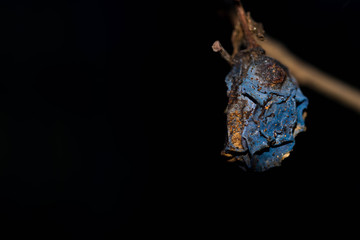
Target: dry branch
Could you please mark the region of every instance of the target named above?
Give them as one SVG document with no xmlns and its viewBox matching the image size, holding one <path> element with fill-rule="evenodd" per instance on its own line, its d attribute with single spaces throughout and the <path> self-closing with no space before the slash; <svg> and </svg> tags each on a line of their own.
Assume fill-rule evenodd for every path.
<svg viewBox="0 0 360 240">
<path fill-rule="evenodd" d="M 229 53 L 224 49 L 219 41 L 215 41 L 212 46 L 213 51 L 215 52 L 219 52 L 224 59 L 231 65 L 233 65 L 233 60 Z"/>
<path fill-rule="evenodd" d="M 353 87 L 348 85 L 341 80 L 331 76 L 328 74 L 323 72 L 311 65 L 305 62 L 297 57 L 293 54 L 285 47 L 280 43 L 272 39 L 267 36 L 265 41 L 258 41 L 258 43 L 265 50 L 267 55 L 281 62 L 288 67 L 291 73 L 295 76 L 299 83 L 322 93 L 338 101 L 347 106 L 360 113 L 360 91 Z"/>
</svg>

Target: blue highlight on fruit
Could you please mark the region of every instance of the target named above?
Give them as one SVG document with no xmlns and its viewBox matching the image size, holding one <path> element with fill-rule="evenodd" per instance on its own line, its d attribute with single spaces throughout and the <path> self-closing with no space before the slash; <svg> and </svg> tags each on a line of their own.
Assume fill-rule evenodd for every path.
<svg viewBox="0 0 360 240">
<path fill-rule="evenodd" d="M 227 93 L 229 98 L 229 102 L 226 110 L 227 118 L 227 137 L 223 155 L 229 158 L 229 161 L 236 162 L 245 169 L 255 171 L 264 171 L 276 166 L 280 166 L 282 161 L 289 156 L 295 144 L 295 138 L 298 133 L 305 131 L 305 111 L 308 105 L 308 100 L 301 91 L 294 77 L 291 76 L 287 68 L 277 61 L 265 55 L 265 52 L 260 48 L 256 48 L 252 50 L 240 52 L 236 58 L 237 60 L 225 80 L 228 89 Z"/>
</svg>

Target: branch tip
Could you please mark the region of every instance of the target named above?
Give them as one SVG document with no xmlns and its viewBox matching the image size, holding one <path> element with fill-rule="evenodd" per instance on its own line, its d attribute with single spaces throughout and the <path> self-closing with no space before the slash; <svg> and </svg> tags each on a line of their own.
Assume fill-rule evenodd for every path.
<svg viewBox="0 0 360 240">
<path fill-rule="evenodd" d="M 213 51 L 215 52 L 219 52 L 222 48 L 222 47 L 219 41 L 215 41 L 212 46 Z"/>
<path fill-rule="evenodd" d="M 215 41 L 212 46 L 213 51 L 215 52 L 219 52 L 224 59 L 231 65 L 234 65 L 233 60 L 229 53 L 224 49 L 219 41 Z"/>
</svg>

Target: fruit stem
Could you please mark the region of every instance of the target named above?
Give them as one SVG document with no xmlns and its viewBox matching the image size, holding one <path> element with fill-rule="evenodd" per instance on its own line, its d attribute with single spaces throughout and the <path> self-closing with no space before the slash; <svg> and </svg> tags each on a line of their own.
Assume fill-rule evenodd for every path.
<svg viewBox="0 0 360 240">
<path fill-rule="evenodd" d="M 237 3 L 236 10 L 237 14 L 239 18 L 242 29 L 244 33 L 245 39 L 247 44 L 247 48 L 254 48 L 259 46 L 256 42 L 249 28 L 247 21 L 246 13 L 245 13 L 244 9 L 240 0 L 235 0 L 236 5 Z"/>
<path fill-rule="evenodd" d="M 230 55 L 222 46 L 219 41 L 215 41 L 213 45 L 212 46 L 213 51 L 215 52 L 219 52 L 224 59 L 231 65 L 235 64 L 234 63 L 231 56 Z"/>
</svg>

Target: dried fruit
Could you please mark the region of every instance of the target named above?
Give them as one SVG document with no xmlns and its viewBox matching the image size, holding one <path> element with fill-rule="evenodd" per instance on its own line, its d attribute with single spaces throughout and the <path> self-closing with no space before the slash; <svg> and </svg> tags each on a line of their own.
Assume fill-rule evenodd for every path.
<svg viewBox="0 0 360 240">
<path fill-rule="evenodd" d="M 222 153 L 224 156 L 229 157 L 229 161 L 236 162 L 246 169 L 257 171 L 264 171 L 272 167 L 280 166 L 282 160 L 289 156 L 295 144 L 295 136 L 299 133 L 306 130 L 304 121 L 308 100 L 302 93 L 294 77 L 292 77 L 287 68 L 276 60 L 265 55 L 265 51 L 255 42 L 247 25 L 245 15 L 241 5 L 238 5 L 238 13 L 241 25 L 243 29 L 247 44 L 247 48 L 239 51 L 230 61 L 233 66 L 231 71 L 227 76 L 225 81 L 228 89 L 227 93 L 229 100 L 226 111 L 227 117 L 227 137 L 225 147 Z M 214 51 L 220 48 L 223 56 L 227 54 L 218 42 L 213 47 Z"/>
</svg>

